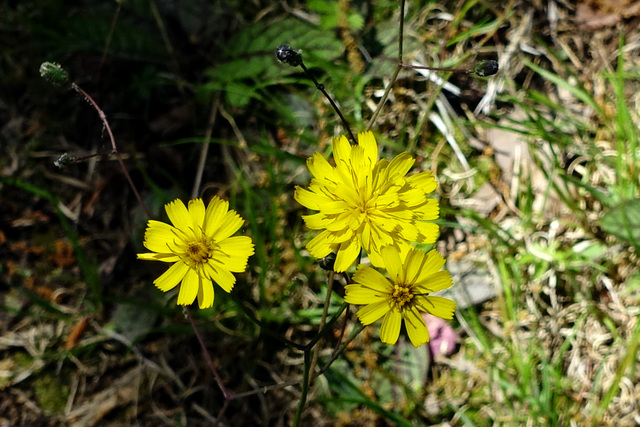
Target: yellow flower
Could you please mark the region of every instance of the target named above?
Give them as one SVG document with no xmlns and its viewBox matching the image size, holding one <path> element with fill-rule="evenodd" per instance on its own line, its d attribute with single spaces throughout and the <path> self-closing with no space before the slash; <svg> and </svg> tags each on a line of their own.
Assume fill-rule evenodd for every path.
<svg viewBox="0 0 640 427">
<path fill-rule="evenodd" d="M 395 344 L 398 339 L 403 319 L 411 343 L 417 347 L 429 342 L 429 333 L 421 313 L 428 313 L 444 319 L 452 319 L 456 303 L 443 297 L 429 295 L 433 292 L 448 288 L 452 285 L 452 279 L 448 270 L 439 271 L 444 265 L 444 259 L 435 249 L 428 252 L 413 248 L 406 251 L 400 251 L 392 246 L 385 246 L 381 252 L 390 281 L 381 273 L 369 266 L 360 265 L 353 277 L 355 283 L 345 286 L 345 302 L 352 304 L 365 305 L 356 313 L 362 324 L 369 325 L 384 316 L 380 330 L 381 341 L 388 344 Z"/>
<path fill-rule="evenodd" d="M 436 241 L 439 230 L 437 225 L 426 221 L 438 219 L 439 213 L 439 202 L 426 196 L 438 187 L 432 172 L 422 172 L 408 177 L 404 176 L 416 161 L 407 153 L 402 153 L 389 162 L 385 159 L 379 160 L 376 140 L 371 132 L 358 133 L 358 145 L 350 145 L 346 137 L 334 138 L 332 143 L 335 166 L 331 165 L 320 153 L 315 153 L 306 163 L 313 177 L 308 190 L 296 186 L 294 197 L 301 205 L 320 212 L 302 217 L 308 228 L 322 231 L 306 245 L 310 254 L 316 258 L 322 258 L 333 252 L 337 252 L 334 270 L 341 273 L 350 267 L 364 248 L 374 265 L 381 265 L 380 248 L 388 245 L 409 248 L 408 242 L 431 243 Z"/>
<path fill-rule="evenodd" d="M 248 259 L 254 252 L 254 246 L 250 237 L 244 236 L 231 237 L 245 222 L 235 211 L 228 209 L 228 203 L 215 196 L 209 203 L 206 209 L 202 199 L 190 200 L 187 208 L 181 200 L 176 200 L 164 206 L 172 225 L 149 219 L 144 239 L 144 246 L 152 252 L 136 255 L 140 259 L 175 263 L 153 283 L 165 293 L 181 283 L 177 304 L 182 305 L 190 305 L 197 296 L 200 309 L 213 306 L 214 296 L 213 280 L 226 292 L 231 292 L 236 280 L 232 272 L 239 273 L 245 271 Z"/>
</svg>

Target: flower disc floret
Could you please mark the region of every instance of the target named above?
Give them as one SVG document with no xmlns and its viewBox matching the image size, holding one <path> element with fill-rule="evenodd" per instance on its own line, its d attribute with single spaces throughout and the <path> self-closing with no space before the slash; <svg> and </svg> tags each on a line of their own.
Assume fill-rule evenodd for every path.
<svg viewBox="0 0 640 427">
<path fill-rule="evenodd" d="M 444 319 L 452 319 L 456 303 L 446 298 L 430 295 L 434 292 L 448 288 L 452 285 L 452 279 L 448 270 L 438 271 L 444 266 L 444 259 L 435 249 L 428 252 L 413 248 L 402 252 L 393 246 L 384 246 L 381 252 L 389 279 L 372 267 L 359 265 L 353 277 L 354 284 L 345 286 L 345 302 L 352 304 L 364 305 L 357 313 L 358 318 L 365 326 L 383 318 L 380 330 L 381 341 L 388 344 L 395 344 L 398 339 L 403 321 L 411 343 L 417 347 L 429 342 L 429 333 L 421 313 L 428 313 Z"/>
<path fill-rule="evenodd" d="M 237 278 L 232 273 L 245 272 L 248 259 L 254 252 L 254 246 L 250 237 L 244 236 L 231 237 L 245 222 L 235 211 L 228 209 L 228 202 L 214 196 L 205 209 L 202 199 L 189 200 L 188 209 L 181 200 L 176 200 L 164 206 L 172 225 L 153 220 L 148 222 L 143 245 L 152 252 L 137 254 L 139 259 L 151 260 L 174 263 L 169 269 L 154 281 L 155 286 L 165 292 L 181 284 L 177 302 L 180 305 L 189 305 L 197 298 L 200 309 L 212 307 L 214 299 L 213 281 L 227 292 L 231 292 Z"/>
<path fill-rule="evenodd" d="M 322 258 L 333 252 L 337 253 L 334 270 L 341 273 L 350 267 L 364 248 L 374 265 L 380 265 L 382 261 L 380 251 L 383 246 L 410 247 L 408 242 L 431 243 L 436 241 L 439 230 L 437 225 L 429 221 L 437 219 L 439 215 L 439 201 L 426 197 L 435 190 L 437 184 L 432 172 L 423 172 L 407 177 L 407 173 L 416 161 L 407 153 L 402 153 L 390 161 L 385 159 L 379 160 L 377 143 L 371 131 L 358 134 L 358 145 L 351 145 L 346 137 L 334 138 L 332 144 L 335 166 L 331 165 L 320 153 L 315 153 L 306 163 L 313 177 L 308 189 L 296 187 L 294 198 L 302 205 L 319 213 L 302 216 L 308 228 L 322 231 L 307 244 L 310 254 L 316 258 Z"/>
</svg>

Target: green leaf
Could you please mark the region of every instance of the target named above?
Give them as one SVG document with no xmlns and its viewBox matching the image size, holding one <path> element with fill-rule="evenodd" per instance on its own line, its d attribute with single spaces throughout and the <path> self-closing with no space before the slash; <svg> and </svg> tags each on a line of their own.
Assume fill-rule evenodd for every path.
<svg viewBox="0 0 640 427">
<path fill-rule="evenodd" d="M 578 99 L 590 107 L 601 116 L 603 115 L 603 111 L 600 105 L 595 100 L 592 95 L 581 86 L 577 86 L 571 83 L 554 73 L 539 66 L 528 60 L 524 59 L 523 63 L 530 69 L 557 86 L 566 90 Z"/>
<path fill-rule="evenodd" d="M 353 13 L 348 16 L 347 21 L 348 24 L 351 29 L 356 30 L 361 30 L 364 28 L 365 22 L 364 18 L 361 14 Z"/>
<path fill-rule="evenodd" d="M 425 387 L 429 372 L 430 362 L 429 352 L 427 346 L 415 347 L 407 341 L 403 340 L 397 344 L 397 350 L 398 358 L 393 368 L 395 372 L 401 380 L 404 385 L 414 392 L 418 392 Z"/>
<path fill-rule="evenodd" d="M 245 28 L 225 44 L 228 61 L 206 73 L 213 79 L 221 79 L 225 81 L 253 78 L 257 79 L 264 74 L 271 76 L 280 76 L 284 74 L 299 73 L 299 69 L 282 65 L 275 59 L 275 48 L 282 43 L 288 43 L 295 49 L 302 49 L 305 60 L 314 59 L 328 61 L 338 58 L 342 53 L 342 46 L 333 33 L 322 30 L 309 24 L 295 20 L 285 20 L 272 25 L 260 22 Z"/>
<path fill-rule="evenodd" d="M 216 71 L 216 76 L 223 81 L 235 81 L 258 76 L 266 70 L 265 59 L 255 56 L 249 58 L 236 60 L 222 64 Z"/>
<path fill-rule="evenodd" d="M 412 427 L 414 424 L 401 415 L 386 409 L 377 402 L 373 400 L 360 390 L 360 385 L 349 373 L 348 368 L 344 367 L 340 368 L 337 363 L 331 368 L 325 374 L 329 381 L 330 386 L 332 390 L 338 396 L 322 399 L 318 399 L 342 405 L 347 405 L 352 404 L 364 406 L 374 411 L 395 425 L 403 427 Z"/>
<path fill-rule="evenodd" d="M 617 206 L 610 209 L 600 221 L 600 225 L 605 231 L 631 243 L 636 247 L 640 242 L 640 199 L 634 199 L 622 203 Z"/>
<path fill-rule="evenodd" d="M 214 89 L 226 91 L 228 101 L 235 106 L 244 107 L 253 99 L 262 99 L 270 86 L 282 84 L 288 76 L 301 73 L 301 68 L 287 66 L 278 62 L 275 56 L 275 50 L 278 45 L 287 43 L 297 50 L 302 50 L 305 62 L 309 68 L 334 60 L 342 55 L 343 47 L 334 33 L 297 20 L 290 19 L 272 23 L 259 22 L 245 28 L 223 45 L 222 62 L 205 72 L 209 80 L 200 86 L 197 91 L 200 99 L 206 99 Z"/>
<path fill-rule="evenodd" d="M 119 333 L 120 333 L 129 340 L 133 341 L 142 337 L 150 332 L 158 316 L 156 312 L 148 307 L 147 301 L 140 303 L 134 301 L 130 302 L 120 302 L 116 304 L 112 317 L 111 322 Z"/>
<path fill-rule="evenodd" d="M 233 81 L 235 82 L 229 82 L 226 88 L 226 93 L 228 101 L 233 105 L 237 107 L 243 107 L 247 105 L 250 101 L 255 90 L 252 87 L 241 82 Z"/>
</svg>

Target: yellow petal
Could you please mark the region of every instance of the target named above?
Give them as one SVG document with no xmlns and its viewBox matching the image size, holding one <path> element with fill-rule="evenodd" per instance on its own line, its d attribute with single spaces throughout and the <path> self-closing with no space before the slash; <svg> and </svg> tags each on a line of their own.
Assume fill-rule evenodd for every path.
<svg viewBox="0 0 640 427">
<path fill-rule="evenodd" d="M 396 233 L 391 232 L 379 227 L 379 224 L 375 223 L 372 223 L 371 240 L 371 244 L 370 242 L 372 248 L 381 248 L 388 245 L 393 245 L 399 240 L 401 236 Z M 380 249 L 376 249 L 379 251 Z"/>
<path fill-rule="evenodd" d="M 429 333 L 426 324 L 420 313 L 414 308 L 405 312 L 404 315 L 405 326 L 409 338 L 412 344 L 416 347 L 423 345 L 429 341 Z"/>
<path fill-rule="evenodd" d="M 419 188 L 405 187 L 396 195 L 404 204 L 413 209 L 427 203 L 427 198 L 425 192 Z"/>
<path fill-rule="evenodd" d="M 195 270 L 189 269 L 183 279 L 180 288 L 177 301 L 177 305 L 188 305 L 192 303 L 195 299 L 197 295 L 200 285 L 202 279 Z"/>
<path fill-rule="evenodd" d="M 420 280 L 416 284 L 416 288 L 419 293 L 431 293 L 451 287 L 453 283 L 450 273 L 448 271 L 444 270 L 435 273 L 427 276 Z"/>
<path fill-rule="evenodd" d="M 397 247 L 399 247 L 400 254 L 400 258 L 404 260 L 406 260 L 409 251 L 413 249 L 414 247 L 407 242 L 405 241 L 399 241 L 397 245 Z"/>
<path fill-rule="evenodd" d="M 381 252 L 372 250 L 367 252 L 370 263 L 374 266 L 378 268 L 384 268 L 384 261 L 380 254 L 380 253 Z"/>
<path fill-rule="evenodd" d="M 232 235 L 241 228 L 245 221 L 234 210 L 230 210 L 223 215 L 222 222 L 217 230 L 213 233 L 207 235 L 213 240 L 219 243 L 226 239 Z"/>
<path fill-rule="evenodd" d="M 375 165 L 377 161 L 378 157 L 378 152 L 377 143 L 373 134 L 370 130 L 365 132 L 362 132 L 357 135 L 358 143 L 363 149 L 365 158 L 371 166 Z"/>
<path fill-rule="evenodd" d="M 306 215 L 302 215 L 302 219 L 303 219 L 307 228 L 314 230 L 324 229 L 332 222 L 332 218 L 323 213 L 315 213 L 317 214 Z"/>
<path fill-rule="evenodd" d="M 333 243 L 331 237 L 331 233 L 327 231 L 323 231 L 316 236 L 308 243 L 307 243 L 306 247 L 310 254 L 315 258 L 323 258 L 333 251 L 333 247 L 337 247 L 337 244 Z"/>
<path fill-rule="evenodd" d="M 388 300 L 392 287 L 391 283 L 378 271 L 370 267 L 360 264 L 357 270 L 353 277 L 355 284 L 345 286 L 345 301 L 351 304 L 363 305 L 376 303 L 384 300 Z"/>
<path fill-rule="evenodd" d="M 317 209 L 328 215 L 339 215 L 352 210 L 353 206 L 348 204 L 345 200 L 328 200 Z M 335 191 L 339 194 L 339 189 Z"/>
<path fill-rule="evenodd" d="M 350 207 L 353 208 L 360 205 L 362 198 L 355 188 L 351 185 L 343 184 L 336 185 L 335 194 L 339 195 L 340 199 L 344 200 L 348 206 L 344 206 L 343 209 Z"/>
<path fill-rule="evenodd" d="M 376 207 L 381 210 L 387 211 L 396 207 L 400 204 L 400 200 L 397 193 L 390 191 L 386 191 L 378 196 L 376 199 Z"/>
<path fill-rule="evenodd" d="M 368 325 L 376 321 L 390 311 L 389 302 L 386 300 L 367 305 L 361 308 L 356 314 L 359 319 L 363 325 Z"/>
<path fill-rule="evenodd" d="M 165 205 L 165 209 L 170 220 L 175 227 L 182 230 L 192 228 L 192 222 L 187 209 L 182 201 L 177 199 Z"/>
<path fill-rule="evenodd" d="M 337 215 L 331 215 L 331 222 L 327 224 L 325 228 L 330 232 L 334 233 L 337 232 L 345 233 L 349 227 L 349 225 L 352 221 L 352 211 L 347 211 Z"/>
<path fill-rule="evenodd" d="M 414 242 L 418 240 L 420 233 L 418 228 L 414 222 L 402 222 L 398 228 L 397 231 L 400 237 L 404 240 Z"/>
<path fill-rule="evenodd" d="M 181 262 L 177 262 L 173 265 L 164 273 L 154 281 L 155 286 L 165 293 L 175 287 L 184 277 L 189 269 L 189 267 L 185 263 Z"/>
<path fill-rule="evenodd" d="M 361 240 L 363 248 L 364 248 L 368 254 L 371 242 L 371 225 L 369 221 L 366 221 L 363 225 L 361 232 Z"/>
<path fill-rule="evenodd" d="M 365 169 L 365 161 L 364 150 L 362 146 L 358 145 L 351 147 L 350 163 L 351 167 L 357 175 L 361 169 Z"/>
<path fill-rule="evenodd" d="M 389 300 L 389 296 L 387 294 L 381 293 L 369 287 L 357 284 L 353 284 L 345 286 L 345 296 L 344 301 L 350 304 L 363 305 L 373 304 Z"/>
<path fill-rule="evenodd" d="M 197 296 L 199 308 L 204 309 L 213 306 L 214 298 L 214 290 L 212 282 L 208 280 L 203 279 L 200 287 L 199 287 Z"/>
<path fill-rule="evenodd" d="M 373 268 L 361 264 L 358 267 L 353 277 L 354 282 L 371 289 L 378 294 L 386 294 L 390 293 L 393 287 L 391 283 L 388 281 L 384 275 Z"/>
<path fill-rule="evenodd" d="M 344 135 L 340 137 L 332 139 L 332 147 L 333 155 L 337 168 L 342 167 L 346 164 L 348 164 L 351 152 L 351 145 L 347 139 Z"/>
<path fill-rule="evenodd" d="M 221 287 L 224 291 L 229 292 L 233 289 L 236 279 L 234 275 L 228 270 L 222 267 L 212 268 L 211 264 L 206 264 L 205 267 L 209 276 Z"/>
<path fill-rule="evenodd" d="M 381 253 L 383 264 L 393 283 L 399 283 L 402 277 L 403 266 L 403 262 L 400 256 L 399 249 L 392 245 L 388 245 L 381 248 Z"/>
<path fill-rule="evenodd" d="M 204 224 L 205 210 L 204 202 L 199 198 L 193 199 L 188 202 L 188 211 L 192 221 L 194 228 L 203 227 Z"/>
<path fill-rule="evenodd" d="M 415 224 L 419 231 L 417 238 L 413 241 L 420 243 L 435 243 L 439 235 L 439 226 L 434 223 L 423 222 L 417 221 Z"/>
<path fill-rule="evenodd" d="M 416 219 L 423 220 L 434 220 L 438 218 L 440 213 L 439 206 L 439 201 L 435 199 L 429 198 L 420 206 L 413 209 L 414 214 Z"/>
<path fill-rule="evenodd" d="M 334 266 L 334 272 L 343 272 L 347 270 L 355 261 L 361 250 L 361 246 L 359 240 L 355 237 L 347 242 L 341 243 L 341 244 L 337 252 L 336 260 Z"/>
<path fill-rule="evenodd" d="M 343 187 L 352 188 L 358 187 L 354 180 L 354 171 L 352 167 L 352 164 L 348 158 L 347 161 L 338 164 L 336 168 L 336 175 L 338 178 L 338 184 Z M 342 194 L 337 190 L 334 190 L 333 195 L 342 198 Z"/>
<path fill-rule="evenodd" d="M 227 269 L 232 272 L 242 272 L 246 270 L 248 257 L 254 254 L 254 245 L 250 237 L 246 236 L 237 236 L 235 237 L 231 237 L 219 243 L 218 250 L 214 252 L 213 259 L 219 260 L 220 263 Z M 218 251 L 222 252 L 223 257 L 216 255 Z"/>
<path fill-rule="evenodd" d="M 399 179 L 403 178 L 413 165 L 415 163 L 415 159 L 407 152 L 403 152 L 394 158 L 389 164 L 387 169 L 388 177 L 387 179 L 393 182 Z"/>
<path fill-rule="evenodd" d="M 311 193 L 329 198 L 329 200 L 333 200 L 336 198 L 333 190 L 335 186 L 341 183 L 341 181 L 331 182 L 324 180 L 313 178 L 310 183 L 308 189 Z"/>
<path fill-rule="evenodd" d="M 366 247 L 364 248 L 367 253 L 370 263 L 375 267 L 385 269 L 384 261 L 381 255 L 380 249 L 375 245 L 375 241 L 371 241 L 368 248 Z"/>
<path fill-rule="evenodd" d="M 209 236 L 213 235 L 223 223 L 223 219 L 228 210 L 228 202 L 215 196 L 210 200 L 206 209 L 205 216 L 203 223 L 203 229 L 206 235 Z"/>
<path fill-rule="evenodd" d="M 176 238 L 175 228 L 168 224 L 159 221 L 149 220 L 148 223 L 144 238 L 144 246 L 151 251 L 156 252 L 168 252 L 168 243 L 173 242 Z"/>
<path fill-rule="evenodd" d="M 420 308 L 429 313 L 435 316 L 445 319 L 452 319 L 454 311 L 456 306 L 455 302 L 446 298 L 441 297 L 437 296 L 430 296 L 426 297 L 417 297 L 419 302 Z"/>
<path fill-rule="evenodd" d="M 321 153 L 317 152 L 307 160 L 307 166 L 310 172 L 315 178 L 320 179 L 331 180 L 335 180 L 334 175 L 334 169 L 322 155 Z"/>
<path fill-rule="evenodd" d="M 382 342 L 393 345 L 397 342 L 399 335 L 401 327 L 402 316 L 399 311 L 391 310 L 386 315 L 383 320 L 380 330 L 380 337 Z"/>
<path fill-rule="evenodd" d="M 328 203 L 334 202 L 328 197 L 310 191 L 298 186 L 296 186 L 294 194 L 294 198 L 297 202 L 303 206 L 307 207 L 308 209 L 319 210 Z"/>
<path fill-rule="evenodd" d="M 150 260 L 166 262 L 175 262 L 181 259 L 177 255 L 170 253 L 142 253 L 137 255 L 138 259 L 146 260 Z"/>
<path fill-rule="evenodd" d="M 428 253 L 420 274 L 416 283 L 421 284 L 427 281 L 429 277 L 439 271 L 445 264 L 445 260 L 442 256 L 437 250 L 433 249 L 428 252 Z"/>
<path fill-rule="evenodd" d="M 407 182 L 413 187 L 417 188 L 421 188 L 426 194 L 433 192 L 437 186 L 437 182 L 431 171 L 426 171 L 411 176 L 407 178 Z"/>
<path fill-rule="evenodd" d="M 380 159 L 375 165 L 373 169 L 373 175 L 375 178 L 374 185 L 381 186 L 387 184 L 386 179 L 386 173 L 389 162 L 387 159 Z"/>
<path fill-rule="evenodd" d="M 404 283 L 416 283 L 420 275 L 423 270 L 425 262 L 427 259 L 427 255 L 424 251 L 414 248 L 409 251 L 404 261 Z"/>
</svg>

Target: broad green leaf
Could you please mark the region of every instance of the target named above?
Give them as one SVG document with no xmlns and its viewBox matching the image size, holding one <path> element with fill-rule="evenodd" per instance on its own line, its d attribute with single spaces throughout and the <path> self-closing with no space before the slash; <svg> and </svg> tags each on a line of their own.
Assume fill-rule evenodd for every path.
<svg viewBox="0 0 640 427">
<path fill-rule="evenodd" d="M 361 14 L 353 13 L 348 16 L 347 21 L 350 28 L 354 30 L 360 30 L 364 28 L 365 20 L 364 22 L 364 18 Z"/>
<path fill-rule="evenodd" d="M 229 102 L 233 105 L 237 107 L 244 107 L 249 103 L 254 92 L 254 90 L 251 86 L 244 84 L 241 82 L 233 81 L 228 84 L 226 88 L 226 94 Z"/>
</svg>

